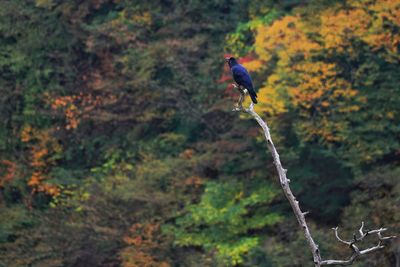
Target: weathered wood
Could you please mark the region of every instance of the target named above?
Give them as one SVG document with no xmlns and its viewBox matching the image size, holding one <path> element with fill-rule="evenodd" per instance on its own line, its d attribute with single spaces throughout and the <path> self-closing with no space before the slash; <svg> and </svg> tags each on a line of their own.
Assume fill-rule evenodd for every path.
<svg viewBox="0 0 400 267">
<path fill-rule="evenodd" d="M 315 267 L 321 267 L 321 259 L 320 252 L 317 245 L 312 237 L 308 226 L 306 222 L 305 217 L 306 212 L 302 212 L 300 208 L 299 203 L 294 196 L 289 185 L 290 181 L 286 176 L 287 170 L 283 168 L 279 155 L 271 137 L 268 125 L 261 118 L 254 110 L 254 105 L 255 104 L 251 103 L 249 109 L 243 109 L 243 111 L 249 114 L 256 120 L 263 130 L 265 138 L 266 139 L 268 148 L 272 155 L 274 164 L 276 168 L 279 178 L 282 189 L 284 193 L 292 208 L 298 222 L 302 230 L 313 255 L 313 260 Z"/>
<path fill-rule="evenodd" d="M 244 99 L 246 92 L 235 85 L 234 86 L 239 89 L 240 97 L 236 107 L 233 111 L 242 111 L 251 115 L 258 123 L 261 127 L 264 133 L 268 148 L 272 155 L 274 164 L 276 168 L 281 186 L 284 194 L 292 208 L 299 225 L 303 232 L 313 256 L 313 260 L 315 267 L 319 267 L 322 265 L 351 265 L 357 257 L 376 251 L 384 247 L 382 243 L 385 240 L 396 238 L 396 236 L 382 237 L 381 232 L 388 230 L 385 228 L 363 232 L 364 225 L 363 221 L 360 230 L 359 228 L 360 237 L 354 236 L 354 240 L 350 241 L 346 241 L 340 238 L 338 234 L 338 227 L 333 228 L 335 235 L 339 242 L 346 244 L 352 249 L 353 253 L 351 257 L 347 260 L 322 260 L 318 246 L 314 240 L 305 219 L 305 215 L 309 212 L 302 212 L 300 208 L 299 203 L 294 196 L 289 185 L 290 181 L 286 176 L 287 170 L 283 168 L 278 152 L 272 140 L 268 125 L 254 110 L 254 105 L 252 102 L 248 109 L 242 107 L 242 103 Z M 360 251 L 356 245 L 356 243 L 362 241 L 364 237 L 373 234 L 377 234 L 380 242 L 375 246 Z"/>
</svg>

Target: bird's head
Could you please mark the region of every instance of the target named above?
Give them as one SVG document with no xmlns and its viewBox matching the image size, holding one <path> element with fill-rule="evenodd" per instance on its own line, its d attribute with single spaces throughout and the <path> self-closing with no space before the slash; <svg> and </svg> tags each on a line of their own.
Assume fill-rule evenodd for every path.
<svg viewBox="0 0 400 267">
<path fill-rule="evenodd" d="M 228 64 L 230 68 L 231 67 L 237 64 L 238 64 L 238 63 L 234 57 L 229 57 L 225 58 L 225 59 Z"/>
</svg>

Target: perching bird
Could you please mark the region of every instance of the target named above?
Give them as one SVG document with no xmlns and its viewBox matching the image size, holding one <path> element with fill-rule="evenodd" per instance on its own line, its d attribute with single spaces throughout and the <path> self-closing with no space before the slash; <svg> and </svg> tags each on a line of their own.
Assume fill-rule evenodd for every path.
<svg viewBox="0 0 400 267">
<path fill-rule="evenodd" d="M 248 92 L 254 104 L 257 104 L 257 95 L 254 89 L 251 78 L 247 70 L 241 65 L 237 62 L 235 58 L 231 57 L 230 58 L 226 58 L 226 62 L 227 61 L 232 73 L 234 79 L 236 83 L 240 86 L 244 87 Z"/>
</svg>

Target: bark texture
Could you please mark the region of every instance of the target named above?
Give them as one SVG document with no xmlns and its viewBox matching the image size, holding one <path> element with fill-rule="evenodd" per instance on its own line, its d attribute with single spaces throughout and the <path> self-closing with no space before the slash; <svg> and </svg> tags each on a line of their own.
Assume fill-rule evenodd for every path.
<svg viewBox="0 0 400 267">
<path fill-rule="evenodd" d="M 261 127 L 264 133 L 268 148 L 271 153 L 276 170 L 278 174 L 281 187 L 285 196 L 289 202 L 300 227 L 302 230 L 312 254 L 315 267 L 319 267 L 323 265 L 351 265 L 357 257 L 376 251 L 384 247 L 383 241 L 395 238 L 395 236 L 382 237 L 381 233 L 387 230 L 386 228 L 382 228 L 363 232 L 364 224 L 363 222 L 359 231 L 359 238 L 355 234 L 352 241 L 346 241 L 341 239 L 338 235 L 338 227 L 333 228 L 335 235 L 339 242 L 346 244 L 353 252 L 352 256 L 347 260 L 322 260 L 318 246 L 312 236 L 306 221 L 305 216 L 308 212 L 302 212 L 299 204 L 292 192 L 290 186 L 290 180 L 286 177 L 287 170 L 283 167 L 277 150 L 272 140 L 268 125 L 254 110 L 254 105 L 252 102 L 247 109 L 242 106 L 242 103 L 246 94 L 246 91 L 236 85 L 233 85 L 240 91 L 240 98 L 233 111 L 242 111 L 252 116 L 258 123 Z M 375 233 L 378 237 L 378 244 L 373 247 L 365 249 L 360 251 L 356 245 L 356 243 L 360 242 L 367 236 Z"/>
</svg>

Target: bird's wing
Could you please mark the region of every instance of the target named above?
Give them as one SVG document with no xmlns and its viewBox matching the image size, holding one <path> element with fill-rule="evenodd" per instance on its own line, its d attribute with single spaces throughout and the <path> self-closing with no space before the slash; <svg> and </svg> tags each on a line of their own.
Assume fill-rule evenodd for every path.
<svg viewBox="0 0 400 267">
<path fill-rule="evenodd" d="M 254 89 L 250 75 L 244 67 L 240 65 L 236 65 L 238 66 L 234 66 L 231 70 L 232 70 L 233 77 L 236 83 L 244 87 L 248 90 L 248 92 L 252 99 L 253 103 L 257 104 L 257 95 Z"/>
<path fill-rule="evenodd" d="M 247 89 L 253 90 L 253 86 L 251 78 L 247 71 L 243 67 L 239 66 L 235 67 L 232 68 L 232 71 L 233 77 L 235 81 L 238 85 L 241 85 Z"/>
</svg>

